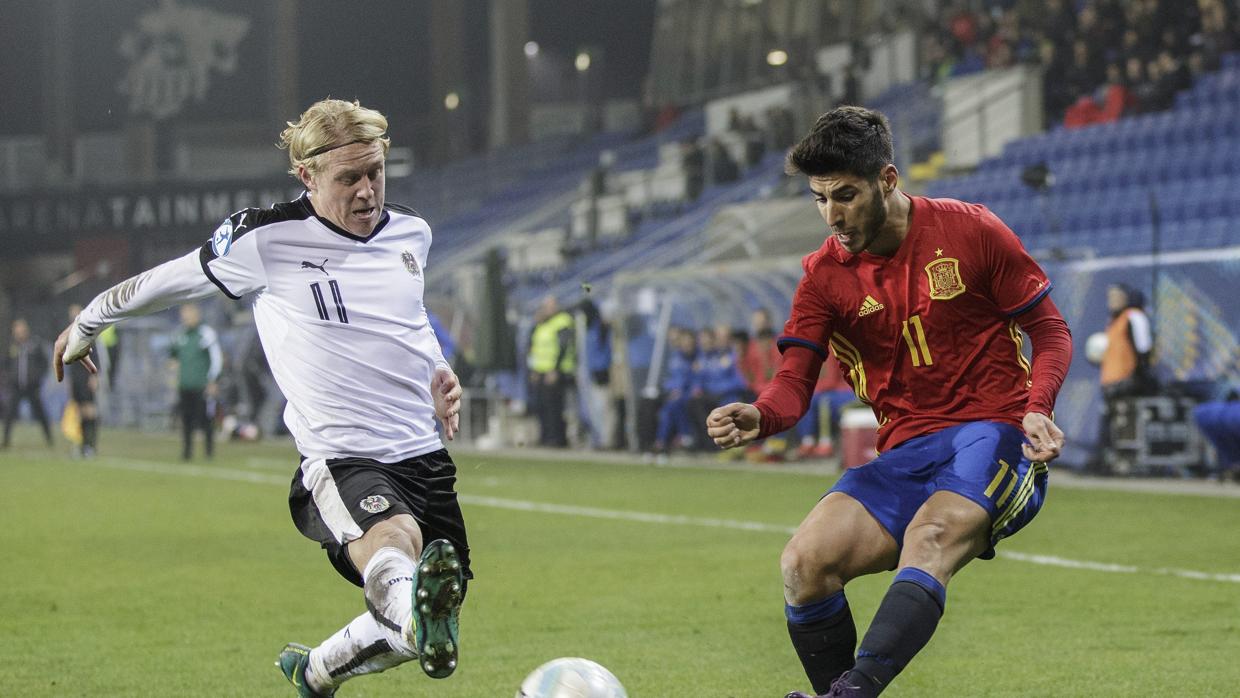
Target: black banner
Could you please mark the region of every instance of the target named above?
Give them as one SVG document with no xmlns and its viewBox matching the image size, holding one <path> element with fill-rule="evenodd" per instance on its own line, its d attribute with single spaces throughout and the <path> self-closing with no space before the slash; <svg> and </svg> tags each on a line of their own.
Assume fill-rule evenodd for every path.
<svg viewBox="0 0 1240 698">
<path fill-rule="evenodd" d="M 270 21 L 269 4 L 242 0 L 112 0 L 108 2 L 75 2 L 72 17 L 73 54 L 77 122 L 83 131 L 117 127 L 134 118 L 157 121 L 200 120 L 205 112 L 213 119 L 250 119 L 265 114 L 268 68 L 265 24 Z"/>
<path fill-rule="evenodd" d="M 290 200 L 300 195 L 302 188 L 290 179 L 261 182 L 183 185 L 126 190 L 102 190 L 0 197 L 0 246 L 11 253 L 69 249 L 75 239 L 112 235 L 135 237 L 155 235 L 172 240 L 204 240 L 224 218 L 239 209 Z"/>
</svg>

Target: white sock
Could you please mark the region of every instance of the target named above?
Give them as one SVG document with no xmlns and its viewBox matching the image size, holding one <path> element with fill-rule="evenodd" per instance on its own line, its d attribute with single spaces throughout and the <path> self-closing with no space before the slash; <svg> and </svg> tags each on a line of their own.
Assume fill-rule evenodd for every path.
<svg viewBox="0 0 1240 698">
<path fill-rule="evenodd" d="M 412 601 L 416 562 L 401 550 L 391 547 L 380 548 L 371 558 L 362 573 L 365 584 L 364 592 L 368 609 L 378 624 L 387 634 L 387 638 L 393 649 L 403 653 L 416 654 L 412 639 L 414 635 Z"/>
<path fill-rule="evenodd" d="M 362 573 L 367 611 L 311 651 L 307 671 L 307 680 L 311 688 L 320 691 L 333 688 L 351 677 L 382 671 L 417 657 L 413 643 L 412 592 L 416 563 L 404 552 L 396 548 L 383 547 L 373 555 Z"/>
<path fill-rule="evenodd" d="M 321 692 L 335 688 L 348 679 L 365 674 L 378 673 L 415 658 L 416 654 L 393 649 L 389 641 L 387 632 L 368 611 L 359 616 L 311 651 L 306 674 L 307 682 L 313 690 Z"/>
</svg>

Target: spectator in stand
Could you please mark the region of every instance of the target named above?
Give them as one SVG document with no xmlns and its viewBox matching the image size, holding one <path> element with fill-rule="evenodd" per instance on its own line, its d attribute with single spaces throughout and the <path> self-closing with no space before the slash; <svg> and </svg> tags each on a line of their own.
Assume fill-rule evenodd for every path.
<svg viewBox="0 0 1240 698">
<path fill-rule="evenodd" d="M 682 143 L 682 166 L 686 179 L 686 196 L 689 202 L 695 201 L 701 195 L 705 181 L 705 154 L 703 148 L 696 140 L 690 139 Z"/>
<path fill-rule="evenodd" d="M 1174 90 L 1171 76 L 1167 76 L 1164 71 L 1163 62 L 1157 59 L 1149 60 L 1146 66 L 1147 81 L 1144 89 L 1138 93 L 1138 98 L 1148 111 L 1162 111 L 1170 108 L 1174 103 Z"/>
<path fill-rule="evenodd" d="M 708 176 L 707 183 L 711 185 L 725 184 L 737 180 L 740 176 L 740 167 L 732 158 L 727 149 L 719 139 L 713 137 L 708 139 L 705 156 Z"/>
<path fill-rule="evenodd" d="M 669 356 L 662 382 L 663 399 L 658 416 L 658 424 L 654 446 L 656 455 L 664 458 L 674 445 L 687 446 L 686 438 L 691 439 L 695 423 L 690 423 L 690 404 L 694 391 L 699 389 L 694 367 L 697 354 L 696 340 L 693 332 L 683 328 L 672 328 L 669 332 L 669 343 L 675 348 Z"/>
<path fill-rule="evenodd" d="M 1235 13 L 1221 0 L 1174 2 L 1170 0 L 1019 0 L 984 3 L 989 14 L 977 14 L 966 1 L 953 3 L 942 15 L 949 18 L 942 22 L 928 21 L 920 43 L 921 78 L 934 82 L 988 68 L 1000 68 L 1024 62 L 1040 63 L 1043 68 L 1045 109 L 1048 123 L 1059 121 L 1069 106 L 1083 98 L 1093 98 L 1109 120 L 1115 105 L 1096 95 L 1100 87 L 1114 94 L 1116 82 L 1107 75 L 1110 64 L 1117 64 L 1126 89 L 1137 96 L 1143 110 L 1167 109 L 1173 102 L 1175 93 L 1191 84 L 1191 77 L 1217 66 L 1220 53 L 1240 47 L 1240 27 L 1236 26 Z M 1143 63 L 1141 80 L 1130 66 L 1134 58 Z M 1094 123 L 1094 118 L 1081 119 L 1079 113 L 1074 116 L 1075 123 Z"/>
<path fill-rule="evenodd" d="M 1205 68 L 1211 70 L 1217 68 L 1222 54 L 1240 49 L 1240 40 L 1237 36 L 1237 27 L 1231 26 L 1227 8 L 1220 0 L 1201 0 L 1201 31 L 1194 44 L 1201 49 L 1193 54 L 1201 55 Z"/>
<path fill-rule="evenodd" d="M 1067 128 L 1076 128 L 1099 123 L 1110 123 L 1118 120 L 1122 115 L 1135 107 L 1138 101 L 1126 86 L 1118 63 L 1112 63 L 1107 66 L 1107 82 L 1098 89 L 1094 95 L 1081 97 L 1065 114 L 1064 123 Z"/>
<path fill-rule="evenodd" d="M 799 458 L 817 457 L 822 459 L 835 454 L 834 442 L 839 430 L 839 416 L 843 407 L 856 401 L 855 394 L 845 380 L 838 360 L 827 360 L 824 364 L 814 389 L 809 410 L 797 424 L 797 431 L 801 441 L 798 451 Z"/>
<path fill-rule="evenodd" d="M 1063 77 L 1070 70 L 1064 50 L 1053 41 L 1043 40 L 1040 45 L 1040 62 L 1044 66 L 1043 77 L 1043 98 L 1048 121 L 1053 122 L 1059 121 L 1073 100 L 1072 88 Z"/>
<path fill-rule="evenodd" d="M 1192 86 L 1192 78 L 1185 61 L 1180 60 L 1172 49 L 1165 48 L 1159 52 L 1158 60 L 1167 89 L 1173 97 L 1177 93 Z"/>
<path fill-rule="evenodd" d="M 1021 0 L 1016 9 L 1018 15 L 1029 20 L 1034 34 L 1046 40 L 1052 40 L 1073 35 L 1076 31 L 1077 17 L 1072 5 L 1072 0 Z"/>
<path fill-rule="evenodd" d="M 767 123 L 768 149 L 782 151 L 794 144 L 796 139 L 795 120 L 791 109 L 782 105 L 770 107 L 767 111 L 766 116 Z"/>
<path fill-rule="evenodd" d="M 1096 86 L 1101 83 L 1104 76 L 1103 68 L 1098 64 L 1097 57 L 1084 40 L 1078 39 L 1072 43 L 1072 56 L 1071 63 L 1066 80 L 1069 89 L 1074 98 L 1091 93 Z"/>
</svg>

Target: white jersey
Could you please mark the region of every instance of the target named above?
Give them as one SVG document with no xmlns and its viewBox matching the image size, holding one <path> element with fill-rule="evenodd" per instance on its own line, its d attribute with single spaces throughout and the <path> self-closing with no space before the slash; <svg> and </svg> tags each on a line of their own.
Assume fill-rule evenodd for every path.
<svg viewBox="0 0 1240 698">
<path fill-rule="evenodd" d="M 79 325 L 89 336 L 114 320 L 205 295 L 216 289 L 235 300 L 252 293 L 255 324 L 276 382 L 289 401 L 283 417 L 302 454 L 308 458 L 363 457 L 390 463 L 443 448 L 436 430 L 431 384 L 436 366 L 447 366 L 423 305 L 424 275 L 432 235 L 428 224 L 410 209 L 388 204 L 371 236 L 362 239 L 316 215 L 307 195 L 300 198 L 265 209 L 249 208 L 229 216 L 202 248 L 131 279 L 98 296 L 79 317 Z"/>
</svg>

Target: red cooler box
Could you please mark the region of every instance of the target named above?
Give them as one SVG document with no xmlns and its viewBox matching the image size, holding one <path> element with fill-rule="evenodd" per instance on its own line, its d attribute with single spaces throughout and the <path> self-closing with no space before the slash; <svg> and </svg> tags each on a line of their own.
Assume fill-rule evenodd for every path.
<svg viewBox="0 0 1240 698">
<path fill-rule="evenodd" d="M 843 410 L 840 417 L 841 467 L 846 469 L 865 464 L 876 456 L 876 448 L 878 421 L 869 407 L 851 407 Z"/>
</svg>

